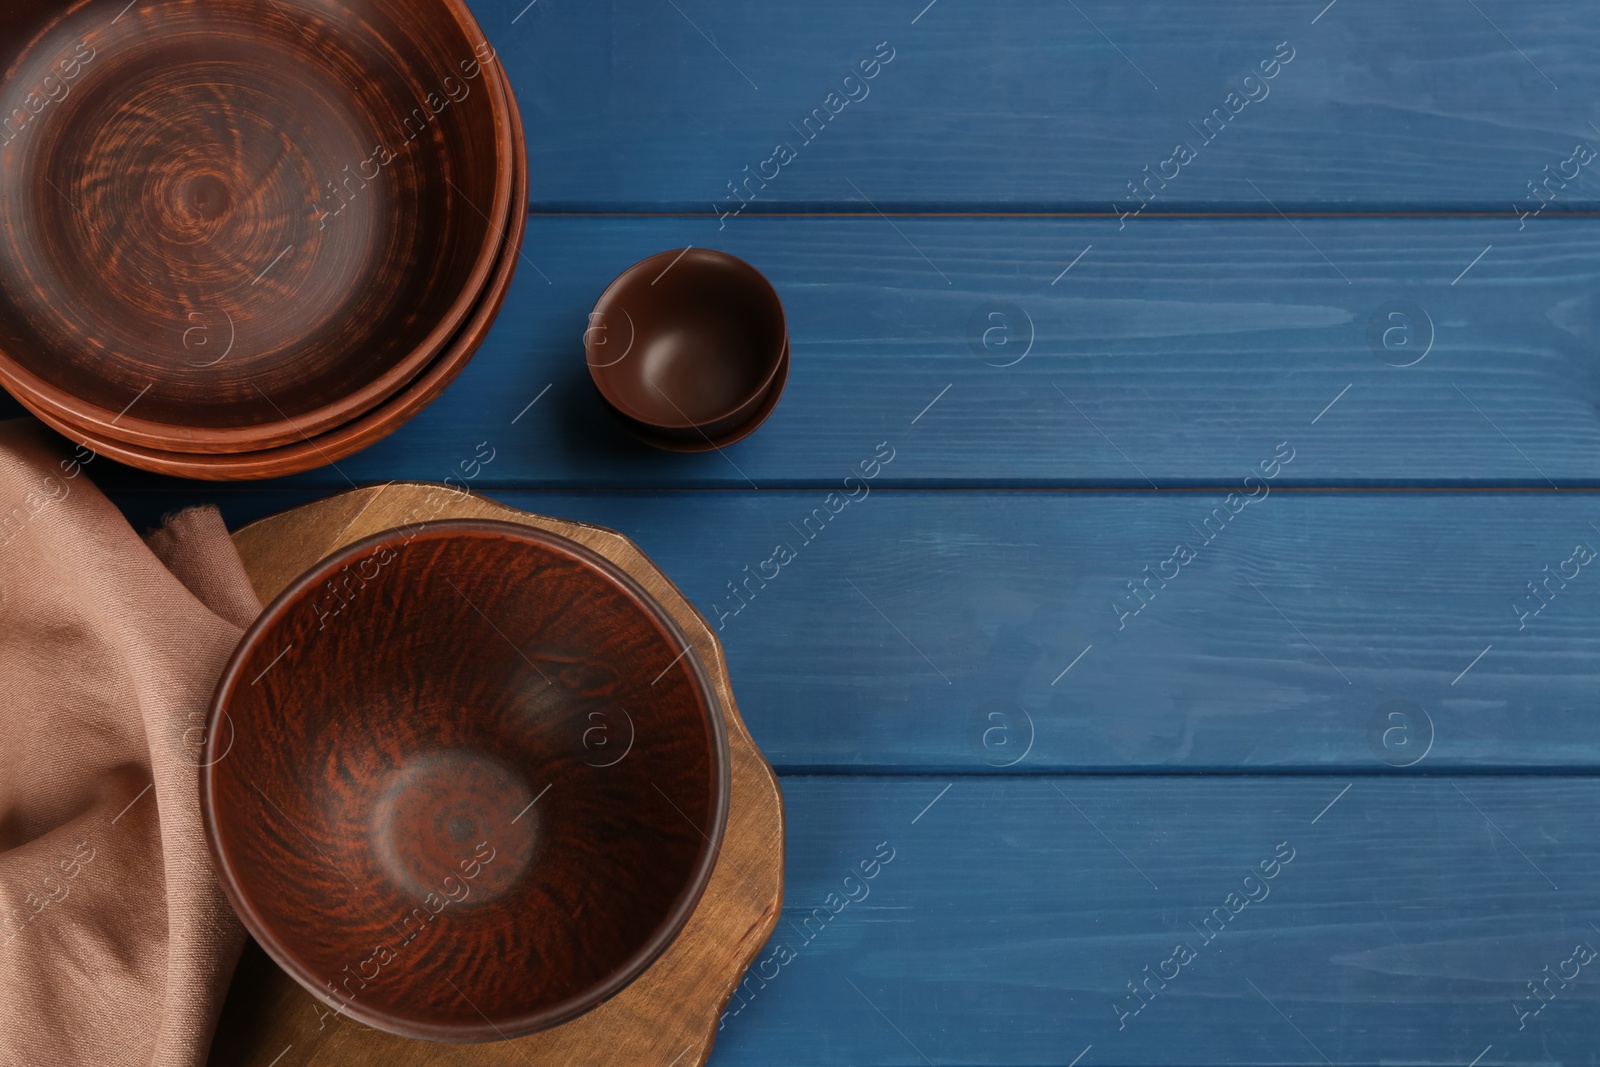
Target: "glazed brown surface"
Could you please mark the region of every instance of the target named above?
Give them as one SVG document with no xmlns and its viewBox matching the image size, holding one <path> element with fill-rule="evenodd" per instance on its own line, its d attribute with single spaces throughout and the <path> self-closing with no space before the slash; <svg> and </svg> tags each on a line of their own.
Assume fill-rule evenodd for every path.
<svg viewBox="0 0 1600 1067">
<path fill-rule="evenodd" d="M 498 257 L 512 204 L 513 140 L 505 89 L 480 30 L 456 0 L 377 2 L 143 0 L 117 16 L 96 5 L 12 24 L 4 36 L 8 94 L 38 102 L 41 110 L 8 127 L 0 165 L 0 275 L 0 379 L 35 405 L 110 439 L 171 452 L 230 452 L 300 441 L 374 407 L 429 365 L 463 328 Z"/>
<path fill-rule="evenodd" d="M 67 437 L 117 461 L 155 472 L 206 480 L 243 480 L 282 476 L 330 464 L 393 433 L 437 397 L 467 365 L 499 313 L 514 276 L 526 227 L 528 174 L 523 129 L 513 95 L 507 85 L 507 101 L 512 115 L 514 176 L 510 225 L 485 291 L 465 325 L 442 354 L 399 392 L 359 417 L 325 432 L 272 448 L 246 452 L 203 454 L 154 450 L 114 441 L 59 417 L 23 396 L 19 398 L 37 417 Z M 497 63 L 492 72 L 503 84 L 504 78 Z"/>
<path fill-rule="evenodd" d="M 756 417 L 775 388 L 788 348 L 782 303 L 766 278 L 751 265 L 729 254 L 704 248 L 660 252 L 629 267 L 611 283 L 596 303 L 585 338 L 585 355 L 593 380 L 608 405 L 649 440 L 682 441 L 697 445 L 736 433 Z"/>
<path fill-rule="evenodd" d="M 746 419 L 729 431 L 713 436 L 699 431 L 663 433 L 654 428 L 627 417 L 611 408 L 612 415 L 629 433 L 644 443 L 663 450 L 682 453 L 699 453 L 717 450 L 736 443 L 756 431 L 776 407 L 786 384 L 790 367 L 790 353 L 786 344 L 777 372 L 770 386 Z"/>
<path fill-rule="evenodd" d="M 476 494 L 424 483 L 391 483 L 340 493 L 252 523 L 232 535 L 260 600 L 267 603 L 322 558 L 377 531 L 416 521 L 449 518 L 493 518 L 548 530 L 593 549 L 635 578 L 682 627 L 709 673 L 721 703 L 728 735 L 731 772 L 728 822 L 711 879 L 687 925 L 659 959 L 617 996 L 566 1023 L 510 1041 L 484 1044 L 446 1044 L 411 1040 L 366 1027 L 328 1008 L 276 966 L 252 941 L 233 980 L 209 1061 L 219 1067 L 316 1067 L 330 1062 L 349 1067 L 513 1067 L 550 1063 L 574 1067 L 608 1067 L 620 1063 L 649 1063 L 696 1067 L 707 1060 L 730 996 L 780 919 L 784 877 L 784 809 L 777 779 L 742 721 L 722 647 L 711 627 L 677 588 L 634 543 L 613 530 L 516 510 Z"/>
<path fill-rule="evenodd" d="M 325 561 L 283 593 L 246 636 L 219 686 L 208 737 L 231 748 L 207 753 L 201 800 L 225 889 L 254 936 L 299 981 L 340 1014 L 398 1033 L 444 1040 L 496 1040 L 555 1024 L 614 994 L 655 958 L 687 920 L 709 877 L 727 814 L 727 742 L 717 695 L 678 625 L 624 572 L 578 544 L 515 523 L 431 522 L 359 542 Z M 594 744 L 595 727 L 621 718 L 633 725 L 625 760 Z"/>
</svg>

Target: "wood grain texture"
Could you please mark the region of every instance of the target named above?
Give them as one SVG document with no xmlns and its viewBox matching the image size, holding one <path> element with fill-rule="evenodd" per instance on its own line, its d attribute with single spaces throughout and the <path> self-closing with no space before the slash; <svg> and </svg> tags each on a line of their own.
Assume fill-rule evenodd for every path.
<svg viewBox="0 0 1600 1067">
<path fill-rule="evenodd" d="M 739 720 L 720 647 L 706 624 L 635 546 L 611 531 L 521 513 L 483 499 L 440 491 L 440 487 L 399 485 L 369 489 L 318 502 L 284 516 L 281 528 L 266 519 L 234 535 L 258 591 L 265 599 L 334 547 L 415 519 L 418 506 L 437 517 L 476 517 L 517 521 L 579 540 L 638 577 L 684 628 L 715 679 L 726 712 L 733 760 L 733 799 L 723 853 L 707 892 L 680 939 L 635 983 L 596 1010 L 558 1028 L 512 1042 L 475 1046 L 446 1046 L 409 1042 L 333 1017 L 280 972 L 247 965 L 231 995 L 211 1062 L 234 1064 L 305 1064 L 333 1048 L 342 1063 L 512 1064 L 545 1059 L 566 1064 L 659 1061 L 703 1062 L 714 1040 L 718 1011 L 776 922 L 782 895 L 782 802 L 773 776 Z"/>
<path fill-rule="evenodd" d="M 1600 688 L 1600 584 L 1574 548 L 1600 549 L 1599 515 L 1591 494 L 1269 493 L 1232 516 L 1226 493 L 1118 494 L 874 491 L 828 518 L 847 489 L 830 503 L 827 493 L 504 494 L 509 504 L 609 525 L 643 545 L 719 631 L 743 695 L 744 714 L 767 757 L 788 774 L 846 769 L 921 772 L 1317 769 L 1600 768 L 1600 723 L 1593 711 Z M 1188 563 L 1169 563 L 1180 543 L 1195 553 Z"/>
<path fill-rule="evenodd" d="M 79 4 L 42 29 L 13 23 L 0 48 L 8 72 L 7 95 L 30 103 L 7 116 L 1 179 L 12 192 L 0 206 L 0 281 L 7 298 L 0 322 L 0 379 L 31 403 L 110 440 L 179 452 L 240 452 L 298 441 L 365 413 L 414 378 L 452 343 L 482 296 L 508 227 L 521 151 L 491 47 L 459 0 L 331 7 L 313 2 L 273 7 L 157 0 L 116 16 Z"/>
<path fill-rule="evenodd" d="M 1225 494 L 873 491 L 826 521 L 826 492 L 496 493 L 507 505 L 615 528 L 640 545 L 718 630 L 741 693 L 742 714 L 769 759 L 784 773 L 1271 772 L 1357 773 L 1538 770 L 1593 771 L 1600 767 L 1600 725 L 1592 711 L 1600 688 L 1600 582 L 1572 556 L 1578 543 L 1600 550 L 1600 513 L 1591 494 L 1271 492 L 1222 525 L 1212 509 L 1228 510 Z M 291 495 L 225 497 L 223 511 L 233 526 L 292 504 Z M 193 495 L 118 500 L 143 526 Z M 1182 541 L 1197 551 L 1175 579 L 1143 585 Z M 780 542 L 798 551 L 764 587 L 758 579 Z"/>
<path fill-rule="evenodd" d="M 783 779 L 791 826 L 785 915 L 760 961 L 794 953 L 780 969 L 758 967 L 731 1004 L 713 1063 L 718 1067 L 1070 1066 L 1412 1064 L 1438 1066 L 1595 1064 L 1596 965 L 1567 963 L 1579 942 L 1600 951 L 1600 850 L 1595 849 L 1600 787 L 1592 777 L 1386 780 L 1315 777 Z M 883 842 L 895 852 L 862 896 L 836 911 L 848 872 Z M 1174 947 L 1182 943 L 1196 954 L 1173 975 Z M 1282 844 L 1294 857 L 1266 879 Z"/>
<path fill-rule="evenodd" d="M 1182 141 L 1198 151 L 1151 209 L 1272 211 L 1266 199 L 1287 210 L 1509 210 L 1583 141 L 1600 148 L 1594 128 L 1600 31 L 1582 0 L 1539 3 L 1354 0 L 1284 4 L 1261 0 L 1040 3 L 1030 0 L 808 6 L 769 10 L 727 0 L 670 4 L 561 4 L 479 0 L 473 7 L 527 96 L 537 206 L 558 210 L 728 210 L 739 205 L 727 186 L 773 170 L 774 146 L 788 143 L 798 155 L 769 182 L 747 186 L 756 210 L 882 209 L 1110 211 L 1113 203 L 1136 203 L 1126 185 L 1156 171 Z M 1549 209 L 1595 209 L 1600 186 L 1587 167 Z M 1251 102 L 1262 90 L 1243 81 L 1285 41 L 1295 55 Z M 881 41 L 895 57 L 868 81 L 859 76 Z M 1200 125 L 1218 108 L 1227 120 L 1206 142 Z"/>
<path fill-rule="evenodd" d="M 1302 447 L 1282 484 L 1333 486 L 1595 486 L 1600 443 L 1600 311 L 1595 219 L 1539 220 L 1520 234 L 1508 219 L 1298 220 L 1311 245 L 1284 220 L 1135 220 L 1119 235 L 1115 220 L 897 220 L 913 247 L 884 220 L 748 219 L 718 235 L 714 220 L 530 219 L 527 253 L 550 280 L 523 266 L 494 331 L 451 390 L 392 439 L 289 484 L 332 489 L 392 478 L 446 478 L 485 441 L 496 453 L 476 484 L 500 487 L 781 487 L 834 485 L 876 441 L 891 440 L 902 454 L 884 475 L 890 484 L 928 486 L 1231 486 L 1285 438 Z M 618 270 L 653 251 L 690 244 L 719 246 L 753 263 L 773 280 L 786 304 L 793 362 L 783 397 L 761 430 L 721 455 L 659 456 L 610 423 L 581 356 L 587 311 Z M 973 346 L 994 323 L 984 313 L 998 310 L 1013 345 L 1023 343 L 1031 320 L 1036 340 L 1026 359 L 1001 367 L 1021 350 Z M 1089 244 L 1094 246 L 1057 284 L 1051 283 Z M 1490 243 L 1495 246 L 1453 286 L 1452 282 Z M 119 478 L 111 486 L 156 484 Z"/>
<path fill-rule="evenodd" d="M 219 497 L 235 523 L 355 482 L 451 477 L 525 508 L 622 529 L 714 620 L 717 606 L 883 441 L 897 458 L 721 631 L 754 731 L 788 773 L 788 909 L 722 1020 L 714 1064 L 1061 1067 L 1402 1062 L 1431 1065 L 1597 1063 L 1590 967 L 1530 1019 L 1534 983 L 1600 937 L 1595 862 L 1594 600 L 1580 574 L 1520 629 L 1513 598 L 1563 564 L 1590 521 L 1596 480 L 1595 275 L 1592 164 L 1533 218 L 1534 192 L 1593 130 L 1600 27 L 1579 1 L 1154 2 L 752 6 L 716 0 L 650 5 L 474 0 L 526 108 L 536 210 L 598 214 L 535 220 L 510 305 L 467 374 L 402 432 L 333 468 Z M 656 456 L 610 426 L 579 361 L 586 311 L 615 272 L 647 254 L 688 245 L 732 251 L 772 277 L 790 314 L 794 372 L 771 420 L 724 456 Z M 1297 458 L 1121 632 L 1108 603 L 1286 440 Z M 1297 858 L 1134 1018 L 1132 992 L 1286 840 Z M 122 471 L 95 474 L 143 522 L 214 491 Z M 1214 139 L 1194 129 L 1284 40 L 1296 56 Z M 996 304 L 1035 323 L 1036 347 L 1016 365 L 971 341 Z M 795 130 L 876 48 L 896 54 L 816 137 Z M 1436 344 L 1419 364 L 1381 343 L 1395 305 L 1427 314 Z M 1201 137 L 1200 151 L 1136 218 L 1131 183 Z M 782 139 L 800 150 L 737 216 L 735 193 Z M 900 218 L 896 213 L 1089 212 L 1090 218 Z M 883 843 L 897 851 L 858 900 L 854 873 Z M 1414 487 L 1409 493 L 1281 493 L 1293 486 Z M 1435 743 L 1411 769 L 1396 768 L 1423 738 L 1421 710 Z M 1250 218 L 1154 218 L 1175 211 L 1248 213 Z M 1274 210 L 1340 213 L 1288 224 Z M 680 209 L 696 218 L 605 218 Z M 1034 746 L 1008 768 L 1027 721 Z M 671 1064 L 672 1050 L 616 1062 Z M 997 492 L 1114 487 L 1125 493 Z"/>
</svg>

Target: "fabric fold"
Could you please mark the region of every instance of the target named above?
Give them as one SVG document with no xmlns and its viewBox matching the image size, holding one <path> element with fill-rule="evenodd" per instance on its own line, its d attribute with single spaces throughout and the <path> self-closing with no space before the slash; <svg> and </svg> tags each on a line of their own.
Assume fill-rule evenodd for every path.
<svg viewBox="0 0 1600 1067">
<path fill-rule="evenodd" d="M 73 1064 L 191 1067 L 202 1064 L 244 935 L 217 881 L 199 818 L 198 783 L 207 706 L 218 675 L 260 605 L 215 508 L 191 509 L 171 518 L 145 542 L 89 480 L 97 458 L 24 420 L 0 425 L 0 949 L 0 1065 Z"/>
</svg>

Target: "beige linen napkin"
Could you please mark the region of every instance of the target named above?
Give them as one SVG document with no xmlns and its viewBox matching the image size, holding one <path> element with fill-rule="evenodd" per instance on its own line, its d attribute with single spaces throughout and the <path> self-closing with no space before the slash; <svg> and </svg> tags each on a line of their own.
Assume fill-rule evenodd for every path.
<svg viewBox="0 0 1600 1067">
<path fill-rule="evenodd" d="M 90 481 L 96 457 L 49 436 L 29 420 L 0 423 L 0 1065 L 198 1065 L 204 1063 L 215 1021 L 244 936 L 220 889 L 204 841 L 197 794 L 205 709 L 221 668 L 260 606 L 215 509 L 186 510 L 144 542 Z"/>
</svg>

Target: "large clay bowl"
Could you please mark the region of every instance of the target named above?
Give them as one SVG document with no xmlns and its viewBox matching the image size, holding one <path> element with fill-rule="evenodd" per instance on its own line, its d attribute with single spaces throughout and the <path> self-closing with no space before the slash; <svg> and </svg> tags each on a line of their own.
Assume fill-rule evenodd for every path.
<svg viewBox="0 0 1600 1067">
<path fill-rule="evenodd" d="M 723 712 L 705 671 L 677 624 L 633 579 L 603 557 L 565 538 L 514 523 L 459 520 L 420 524 L 357 542 L 319 564 L 280 595 L 248 631 L 221 678 L 211 709 L 200 795 L 207 835 L 226 892 L 248 929 L 285 970 L 332 1007 L 367 1024 L 411 1037 L 462 1041 L 503 1039 L 554 1025 L 611 997 L 649 965 L 682 928 L 708 881 L 727 816 L 729 769 Z"/>
<path fill-rule="evenodd" d="M 436 359 L 469 318 L 495 265 L 511 209 L 514 151 L 507 96 L 487 43 L 459 0 L 138 0 L 113 19 L 101 5 L 78 5 L 6 26 L 7 100 L 24 102 L 25 121 L 5 128 L 0 177 L 0 380 L 22 399 L 113 440 L 173 452 L 242 452 L 301 440 L 369 411 Z"/>
<path fill-rule="evenodd" d="M 482 299 L 446 351 L 397 394 L 352 421 L 324 433 L 274 448 L 241 453 L 197 454 L 157 451 L 114 441 L 57 416 L 22 397 L 22 403 L 55 430 L 119 462 L 158 473 L 204 480 L 246 480 L 288 475 L 334 463 L 392 433 L 436 398 L 465 367 L 502 307 L 514 275 L 525 230 L 528 180 L 523 130 L 513 97 L 507 92 L 512 114 L 516 160 L 511 222 L 506 239 Z"/>
<path fill-rule="evenodd" d="M 775 389 L 789 349 L 784 310 L 774 287 L 754 266 L 725 252 L 694 248 L 661 252 L 632 265 L 610 284 L 595 304 L 584 339 L 586 360 L 592 378 L 604 401 L 641 439 L 685 442 L 696 447 L 729 435 L 750 424 Z"/>
</svg>

